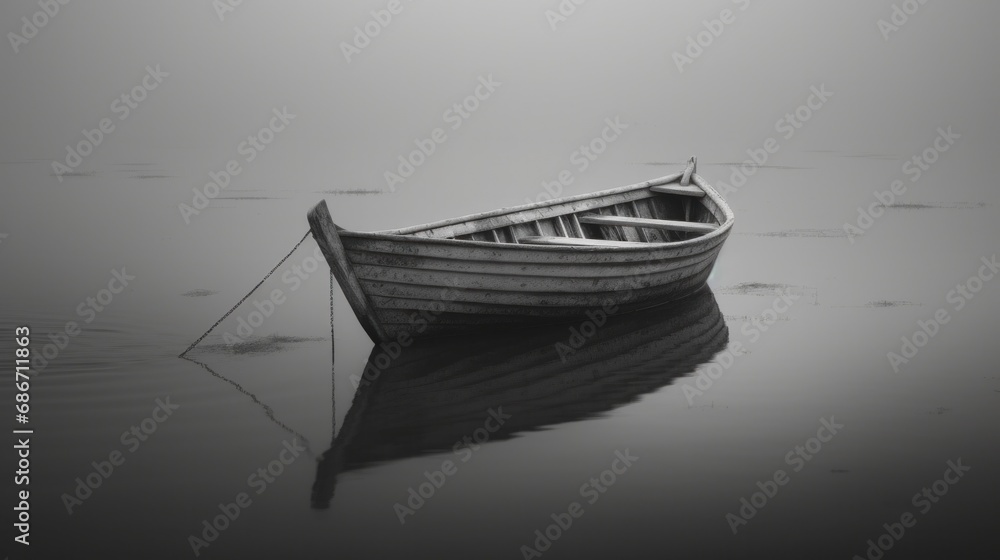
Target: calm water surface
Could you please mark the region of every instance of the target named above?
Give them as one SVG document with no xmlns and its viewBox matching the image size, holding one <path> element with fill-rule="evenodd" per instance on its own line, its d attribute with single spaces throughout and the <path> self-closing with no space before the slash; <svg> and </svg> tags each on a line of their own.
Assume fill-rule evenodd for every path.
<svg viewBox="0 0 1000 560">
<path fill-rule="evenodd" d="M 999 465 L 989 426 L 996 425 L 1000 385 L 989 349 L 996 323 L 997 298 L 990 284 L 961 312 L 946 301 L 947 292 L 976 273 L 990 246 L 977 232 L 996 231 L 993 198 L 986 207 L 890 210 L 870 235 L 853 245 L 836 231 L 845 214 L 807 201 L 799 185 L 844 181 L 840 157 L 801 156 L 801 169 L 762 169 L 752 197 L 731 196 L 739 220 L 698 309 L 640 321 L 619 317 L 615 333 L 601 332 L 590 354 L 573 356 L 562 370 L 554 343 L 569 339 L 568 329 L 545 339 L 446 344 L 431 351 L 409 349 L 377 385 L 356 395 L 356 382 L 379 357 L 338 292 L 335 301 L 335 373 L 331 377 L 327 269 L 307 273 L 316 243 L 307 241 L 263 288 L 183 361 L 176 355 L 253 285 L 305 229 L 304 220 L 272 224 L 267 216 L 293 215 L 321 195 L 212 204 L 204 218 L 229 223 L 200 244 L 156 238 L 163 261 L 119 236 L 108 235 L 123 251 L 113 263 L 136 279 L 87 325 L 73 305 L 98 291 L 112 277 L 92 263 L 53 300 L 29 307 L 10 301 L 3 329 L 29 324 L 39 346 L 73 319 L 83 326 L 33 384 L 33 535 L 42 549 L 67 553 L 82 547 L 115 557 L 177 558 L 192 553 L 188 538 L 244 491 L 253 501 L 202 553 L 211 557 L 339 555 L 345 557 L 514 557 L 574 501 L 585 511 L 545 555 L 570 558 L 662 549 L 692 556 L 807 549 L 810 557 L 849 557 L 905 511 L 918 511 L 910 499 L 959 459 L 973 470 L 919 521 L 899 550 L 922 551 L 974 543 L 995 519 L 992 471 Z M 950 309 L 952 320 L 897 374 L 886 357 L 939 308 Z M 733 535 L 728 518 L 781 468 L 790 481 Z M 224 341 L 273 289 L 281 289 L 287 299 L 243 344 Z M 125 461 L 68 515 L 64 497 L 116 450 Z M 616 450 L 639 458 L 592 505 L 580 488 L 614 464 Z M 410 495 L 449 459 L 457 469 L 419 508 L 398 518 Z M 160 399 L 179 406 L 143 443 L 120 435 L 150 416 Z M 495 406 L 512 416 L 507 425 L 476 448 L 452 447 L 484 426 Z M 113 213 L 102 227 L 155 239 L 159 223 L 140 228 L 128 213 Z M 816 435 L 825 420 L 844 426 L 814 455 L 787 455 Z M 297 439 L 304 449 L 268 483 L 255 475 Z M 172 250 L 205 263 L 188 274 L 171 271 Z M 352 211 L 373 203 L 362 197 L 331 198 L 349 222 Z M 794 213 L 776 213 L 761 201 L 802 198 Z M 658 174 L 660 168 L 632 165 L 617 170 L 630 180 Z M 133 189 L 146 181 L 116 178 L 112 168 L 106 188 Z M 479 209 L 442 198 L 450 208 L 415 220 Z M 713 368 L 699 367 L 728 344 L 742 347 L 742 355 L 718 354 Z M 966 246 L 956 253 L 938 238 L 943 229 Z M 654 344 L 633 348 L 651 321 Z M 717 321 L 721 330 L 691 335 L 700 323 Z M 318 468 L 338 431 L 344 440 Z M 268 227 L 240 226 L 251 215 Z M 303 266 L 299 283 L 284 275 Z M 704 165 L 707 178 L 726 168 Z M 791 306 L 774 304 L 780 291 Z"/>
</svg>

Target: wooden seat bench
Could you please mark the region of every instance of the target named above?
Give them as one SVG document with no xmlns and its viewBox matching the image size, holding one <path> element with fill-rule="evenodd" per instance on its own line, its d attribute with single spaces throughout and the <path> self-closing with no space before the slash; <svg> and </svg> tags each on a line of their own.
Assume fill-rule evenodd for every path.
<svg viewBox="0 0 1000 560">
<path fill-rule="evenodd" d="M 629 217 L 600 215 L 584 215 L 579 217 L 579 221 L 583 224 L 645 228 L 674 231 L 700 233 L 710 233 L 718 228 L 718 225 L 704 223 Z"/>
<path fill-rule="evenodd" d="M 621 241 L 589 239 L 549 236 L 529 236 L 518 239 L 519 243 L 523 244 L 546 245 L 558 245 L 571 246 L 594 247 L 650 247 L 649 243 Z"/>
</svg>

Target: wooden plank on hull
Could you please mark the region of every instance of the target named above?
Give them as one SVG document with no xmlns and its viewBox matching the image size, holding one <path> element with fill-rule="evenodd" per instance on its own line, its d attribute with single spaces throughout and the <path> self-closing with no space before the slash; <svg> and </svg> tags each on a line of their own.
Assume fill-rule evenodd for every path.
<svg viewBox="0 0 1000 560">
<path fill-rule="evenodd" d="M 364 286 L 369 290 L 372 303 L 381 311 L 389 309 L 427 310 L 515 314 L 526 315 L 542 315 L 559 309 L 579 313 L 584 310 L 601 307 L 606 303 L 621 303 L 654 300 L 704 276 L 710 272 L 713 262 L 708 262 L 662 276 L 650 281 L 648 286 L 642 286 L 643 282 L 633 282 L 623 289 L 608 285 L 604 290 L 578 293 L 540 291 L 507 291 L 426 286 L 396 283 L 365 281 Z"/>
<path fill-rule="evenodd" d="M 621 313 L 644 309 L 681 298 L 701 290 L 710 273 L 710 268 L 696 275 L 670 285 L 644 291 L 640 296 L 624 297 L 612 301 L 596 298 L 587 305 L 552 306 L 487 304 L 468 302 L 442 302 L 434 300 L 406 300 L 374 296 L 372 300 L 379 308 L 379 313 L 387 330 L 392 336 L 393 326 L 403 327 L 408 324 L 412 325 L 414 313 L 428 312 L 434 315 L 428 330 L 447 325 L 465 325 L 472 326 L 532 323 L 541 318 L 558 319 L 582 317 L 585 311 L 609 304 L 617 305 Z"/>
<path fill-rule="evenodd" d="M 626 289 L 636 289 L 665 283 L 677 278 L 677 274 L 701 267 L 713 257 L 705 257 L 653 272 L 604 278 L 536 276 L 503 275 L 497 274 L 486 275 L 464 272 L 447 272 L 396 268 L 370 267 L 358 264 L 357 276 L 368 295 L 390 295 L 384 288 L 375 286 L 389 285 L 396 286 L 390 294 L 405 296 L 408 290 L 423 288 L 437 291 L 421 297 L 438 297 L 437 293 L 450 288 L 487 291 L 487 295 L 503 293 L 523 293 L 536 294 L 540 293 L 581 295 L 588 293 Z"/>
<path fill-rule="evenodd" d="M 626 277 L 643 274 L 664 272 L 716 256 L 720 252 L 717 246 L 702 252 L 628 263 L 590 264 L 560 263 L 518 263 L 497 261 L 465 260 L 376 253 L 348 250 L 348 257 L 359 279 L 378 279 L 376 269 L 405 269 L 412 272 L 425 271 L 436 271 L 450 275 L 465 274 L 480 276 L 543 277 L 559 280 L 572 278 L 593 279 L 616 277 Z"/>
<path fill-rule="evenodd" d="M 682 257 L 706 252 L 722 245 L 728 234 L 727 230 L 721 235 L 703 236 L 684 242 L 637 244 L 625 250 L 591 251 L 582 251 L 570 246 L 548 246 L 466 242 L 450 240 L 432 240 L 407 236 L 388 236 L 381 234 L 366 234 L 340 231 L 341 240 L 348 251 L 353 253 L 362 251 L 389 259 L 397 257 L 412 257 L 453 261 L 474 261 L 512 264 L 517 265 L 539 264 L 610 265 L 648 262 Z"/>
</svg>

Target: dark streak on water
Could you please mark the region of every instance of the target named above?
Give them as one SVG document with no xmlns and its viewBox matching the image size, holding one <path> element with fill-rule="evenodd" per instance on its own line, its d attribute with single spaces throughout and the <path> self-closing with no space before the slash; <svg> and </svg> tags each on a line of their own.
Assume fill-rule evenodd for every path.
<svg viewBox="0 0 1000 560">
<path fill-rule="evenodd" d="M 286 200 L 287 198 L 280 197 L 258 196 L 237 196 L 235 197 L 218 197 L 214 200 Z"/>
<path fill-rule="evenodd" d="M 741 232 L 736 235 L 741 235 L 757 237 L 788 238 L 844 238 L 848 236 L 845 231 L 841 229 L 794 229 L 790 230 L 767 232 Z"/>
<path fill-rule="evenodd" d="M 766 169 L 793 170 L 814 169 L 810 167 L 779 165 L 773 165 L 763 164 L 765 165 L 754 164 L 754 168 Z M 741 166 L 745 162 L 718 162 L 712 163 L 699 161 L 698 166 L 719 167 L 724 167 Z M 644 162 L 638 163 L 638 165 L 657 166 L 666 166 L 683 168 L 687 162 Z"/>
<path fill-rule="evenodd" d="M 899 160 L 903 159 L 901 156 L 888 154 L 871 152 L 869 153 L 850 153 L 837 150 L 805 150 L 805 152 L 829 155 L 830 154 L 840 157 L 847 158 L 882 160 Z"/>
<path fill-rule="evenodd" d="M 306 342 L 312 342 L 326 340 L 322 338 L 299 337 L 273 334 L 265 337 L 255 337 L 231 344 L 224 343 L 220 344 L 206 345 L 199 348 L 204 352 L 220 352 L 232 354 L 263 354 L 279 352 L 289 350 L 291 345 Z"/>
<path fill-rule="evenodd" d="M 202 289 L 195 289 L 182 294 L 181 295 L 185 297 L 204 297 L 214 295 L 218 293 L 218 291 Z"/>
<path fill-rule="evenodd" d="M 884 209 L 891 210 L 895 209 L 904 210 L 944 209 L 976 209 L 988 207 L 988 203 L 978 202 L 942 202 L 940 203 L 906 203 L 887 205 L 881 205 Z"/>
<path fill-rule="evenodd" d="M 778 295 L 780 291 L 811 298 L 813 305 L 818 304 L 818 291 L 815 287 L 799 286 L 777 283 L 751 282 L 744 282 L 731 286 L 722 288 L 716 292 L 723 295 L 744 295 L 765 297 Z"/>
<path fill-rule="evenodd" d="M 335 190 L 317 191 L 318 193 L 336 195 L 379 195 L 386 194 L 386 191 L 374 189 L 346 189 L 344 190 Z"/>
<path fill-rule="evenodd" d="M 922 304 L 908 301 L 898 301 L 880 300 L 870 302 L 863 306 L 866 308 L 886 308 L 908 306 L 918 306 Z"/>
<path fill-rule="evenodd" d="M 754 315 L 724 315 L 726 321 L 731 321 L 748 322 L 754 319 L 762 320 L 762 317 Z M 793 320 L 789 317 L 785 316 L 780 316 L 776 319 L 771 319 L 774 320 L 783 322 L 787 322 Z"/>
<path fill-rule="evenodd" d="M 844 154 L 840 157 L 851 158 L 868 159 L 893 161 L 901 159 L 897 156 L 888 155 L 882 154 Z"/>
</svg>

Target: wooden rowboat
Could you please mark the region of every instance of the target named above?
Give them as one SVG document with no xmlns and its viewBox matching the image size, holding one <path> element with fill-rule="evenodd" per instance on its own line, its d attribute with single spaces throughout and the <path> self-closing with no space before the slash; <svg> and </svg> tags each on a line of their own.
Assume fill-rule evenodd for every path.
<svg viewBox="0 0 1000 560">
<path fill-rule="evenodd" d="M 334 223 L 324 200 L 307 214 L 311 229 L 356 316 L 373 341 L 399 340 L 526 324 L 561 323 L 584 317 L 588 311 L 605 308 L 616 313 L 636 311 L 685 297 L 703 287 L 735 220 L 732 211 L 721 197 L 696 171 L 696 158 L 692 158 L 683 172 L 640 183 L 594 193 L 504 209 L 397 230 L 366 233 L 344 230 Z"/>
</svg>

